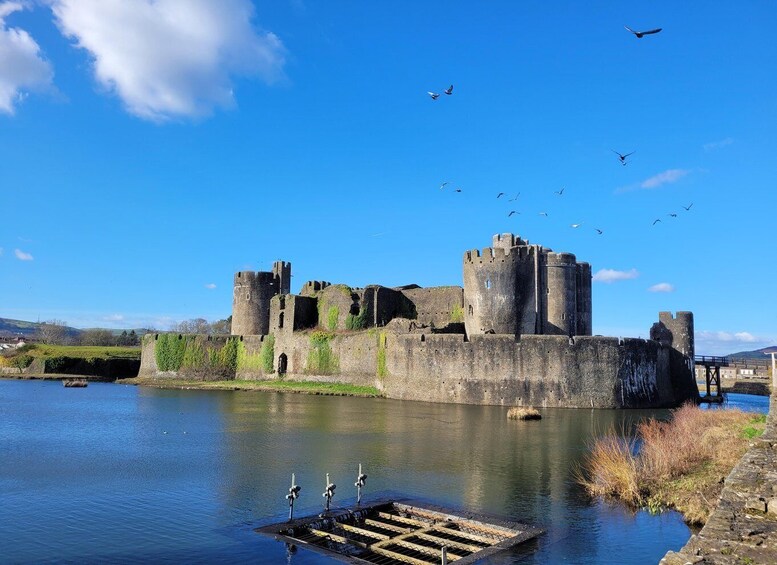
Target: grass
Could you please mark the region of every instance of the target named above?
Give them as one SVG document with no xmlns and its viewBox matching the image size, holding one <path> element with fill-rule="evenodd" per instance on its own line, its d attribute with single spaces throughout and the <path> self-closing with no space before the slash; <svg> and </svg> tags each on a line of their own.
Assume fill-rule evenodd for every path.
<svg viewBox="0 0 777 565">
<path fill-rule="evenodd" d="M 614 496 L 635 507 L 644 507 L 656 511 L 666 508 L 674 508 L 681 512 L 689 524 L 704 524 L 716 505 L 726 477 L 748 448 L 751 439 L 763 433 L 766 417 L 736 410 L 703 410 L 690 404 L 674 411 L 670 421 L 665 422 L 649 419 L 639 424 L 635 438 L 624 438 L 622 434 L 611 432 L 595 440 L 578 474 L 578 480 L 592 496 Z"/>
<path fill-rule="evenodd" d="M 532 407 L 512 407 L 508 410 L 507 417 L 508 419 L 517 420 L 537 420 L 541 419 L 541 415 L 539 411 Z"/>
<path fill-rule="evenodd" d="M 375 387 L 326 382 L 273 380 L 260 381 L 250 380 L 202 381 L 165 378 L 160 379 L 140 377 L 135 378 L 121 380 L 117 383 L 151 386 L 162 388 L 177 388 L 215 390 L 246 390 L 305 393 L 310 394 L 347 396 L 379 397 L 383 394 Z"/>
<path fill-rule="evenodd" d="M 20 348 L 17 351 L 31 356 L 35 358 L 67 357 L 76 358 L 93 358 L 100 359 L 123 358 L 140 359 L 141 353 L 140 347 L 102 346 L 74 346 L 31 344 Z"/>
</svg>

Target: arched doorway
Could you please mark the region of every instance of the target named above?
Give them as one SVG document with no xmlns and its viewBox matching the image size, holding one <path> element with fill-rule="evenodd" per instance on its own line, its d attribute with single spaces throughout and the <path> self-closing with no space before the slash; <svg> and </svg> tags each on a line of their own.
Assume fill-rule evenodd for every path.
<svg viewBox="0 0 777 565">
<path fill-rule="evenodd" d="M 286 354 L 282 353 L 278 359 L 278 371 L 277 371 L 279 375 L 284 375 L 287 371 L 288 358 Z"/>
</svg>

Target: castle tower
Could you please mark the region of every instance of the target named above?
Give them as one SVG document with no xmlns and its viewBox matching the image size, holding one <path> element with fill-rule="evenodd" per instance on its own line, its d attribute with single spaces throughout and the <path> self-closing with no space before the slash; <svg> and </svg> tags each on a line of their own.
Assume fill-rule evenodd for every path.
<svg viewBox="0 0 777 565">
<path fill-rule="evenodd" d="M 671 312 L 659 312 L 659 321 L 652 326 L 650 332 L 651 338 L 671 347 L 670 354 L 670 371 L 675 394 L 679 394 L 689 398 L 697 396 L 698 392 L 695 381 L 695 359 L 694 319 L 692 312 L 684 311 L 678 311 L 674 317 Z"/>
<path fill-rule="evenodd" d="M 547 254 L 547 323 L 544 329 L 544 334 L 574 336 L 577 330 L 577 308 L 576 304 L 577 294 L 577 265 L 575 256 L 570 253 L 552 253 Z"/>
<path fill-rule="evenodd" d="M 493 247 L 465 252 L 463 262 L 464 288 L 465 328 L 467 335 L 490 333 L 517 335 L 521 333 L 535 333 L 536 320 L 535 311 L 536 297 L 533 284 L 536 265 L 536 246 L 530 246 L 519 237 L 512 234 L 500 234 L 493 237 Z"/>
<path fill-rule="evenodd" d="M 592 335 L 591 266 L 587 263 L 578 263 L 572 253 L 555 253 L 550 249 L 524 241 L 517 235 L 507 233 L 494 235 L 491 247 L 481 251 L 467 251 L 464 256 L 464 292 L 465 328 L 468 335 L 487 333 L 495 333 L 513 335 L 532 334 L 567 335 Z"/>
<path fill-rule="evenodd" d="M 241 271 L 236 273 L 234 278 L 231 334 L 236 335 L 265 335 L 269 333 L 270 327 L 270 301 L 273 296 L 280 294 L 288 294 L 289 290 L 291 274 L 291 263 L 279 261 L 274 263 L 272 272 L 263 272 Z"/>
</svg>

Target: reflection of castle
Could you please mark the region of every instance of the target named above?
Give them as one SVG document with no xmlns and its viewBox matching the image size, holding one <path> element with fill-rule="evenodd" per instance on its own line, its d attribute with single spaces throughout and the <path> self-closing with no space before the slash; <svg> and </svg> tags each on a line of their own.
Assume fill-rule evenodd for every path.
<svg viewBox="0 0 777 565">
<path fill-rule="evenodd" d="M 591 267 L 569 253 L 557 253 L 512 234 L 494 235 L 492 248 L 465 252 L 463 262 L 464 286 L 421 288 L 415 285 L 392 288 L 376 285 L 358 288 L 318 281 L 305 282 L 299 295 L 290 295 L 291 264 L 276 261 L 271 272 L 237 272 L 234 281 L 232 334 L 240 336 L 248 356 L 271 351 L 273 374 L 286 374 L 289 378 L 337 381 L 378 386 L 390 397 L 447 402 L 601 407 L 671 406 L 698 395 L 693 378 L 693 317 L 691 313 L 663 314 L 651 330 L 651 340 L 592 337 Z M 267 365 L 247 364 L 236 369 L 242 378 L 266 378 Z"/>
<path fill-rule="evenodd" d="M 292 330 L 320 327 L 331 330 L 361 329 L 385 325 L 395 318 L 412 319 L 416 326 L 444 329 L 446 333 L 526 335 L 591 335 L 591 271 L 589 263 L 578 263 L 572 253 L 557 253 L 538 245 L 532 245 L 511 233 L 493 236 L 493 247 L 465 252 L 464 258 L 464 287 L 421 288 L 416 285 L 393 288 L 374 285 L 359 289 L 317 281 L 306 282 L 299 295 L 289 295 L 291 263 L 276 261 L 271 272 L 238 272 L 234 279 L 232 335 L 265 335 L 286 328 L 289 323 Z"/>
</svg>

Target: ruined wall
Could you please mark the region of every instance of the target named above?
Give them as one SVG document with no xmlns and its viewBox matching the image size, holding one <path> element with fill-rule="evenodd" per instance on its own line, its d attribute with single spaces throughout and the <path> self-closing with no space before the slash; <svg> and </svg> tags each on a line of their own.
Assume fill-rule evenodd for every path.
<svg viewBox="0 0 777 565">
<path fill-rule="evenodd" d="M 404 289 L 399 291 L 415 305 L 417 324 L 441 328 L 453 323 L 460 323 L 464 321 L 463 295 L 463 288 L 456 286 Z"/>
<path fill-rule="evenodd" d="M 270 302 L 270 329 L 269 333 L 276 334 L 280 332 L 292 332 L 315 327 L 318 321 L 317 301 L 315 297 L 294 295 L 275 295 Z"/>
<path fill-rule="evenodd" d="M 383 330 L 372 330 L 351 334 L 337 334 L 322 331 L 282 332 L 274 336 L 246 336 L 240 342 L 237 378 L 274 379 L 284 357 L 285 379 L 336 382 L 377 386 L 388 398 L 453 403 L 565 407 L 626 408 L 675 406 L 692 397 L 690 393 L 678 393 L 669 372 L 671 348 L 657 341 L 595 337 L 524 336 L 517 342 L 513 336 L 497 335 L 471 336 L 468 342 L 462 335 L 413 333 L 396 334 Z M 143 341 L 141 376 L 167 376 L 155 370 L 154 339 Z M 272 361 L 271 371 L 264 367 L 263 347 Z"/>
<path fill-rule="evenodd" d="M 334 284 L 323 289 L 317 294 L 318 304 L 318 326 L 322 329 L 333 331 L 346 329 L 346 323 L 349 314 L 356 317 L 359 313 L 364 290 L 353 289 L 343 284 Z"/>
<path fill-rule="evenodd" d="M 445 402 L 481 404 L 616 408 L 671 406 L 677 403 L 671 384 L 669 372 L 669 349 L 655 342 L 595 337 L 527 336 L 516 342 L 511 336 L 495 335 L 471 336 L 469 342 L 465 342 L 463 336 L 447 335 L 403 335 L 388 337 L 385 344 L 387 376 L 383 379 L 386 396 L 393 398 Z"/>
<path fill-rule="evenodd" d="M 324 281 L 307 281 L 303 286 L 300 292 L 300 295 L 305 296 L 315 296 L 322 290 L 331 285 L 331 283 Z"/>
<path fill-rule="evenodd" d="M 650 337 L 669 346 L 671 351 L 671 372 L 675 376 L 674 385 L 678 395 L 686 392 L 695 390 L 698 395 L 698 391 L 695 381 L 695 365 L 694 360 L 695 352 L 693 312 L 678 311 L 674 317 L 671 312 L 659 312 L 659 321 L 651 327 Z"/>
</svg>

